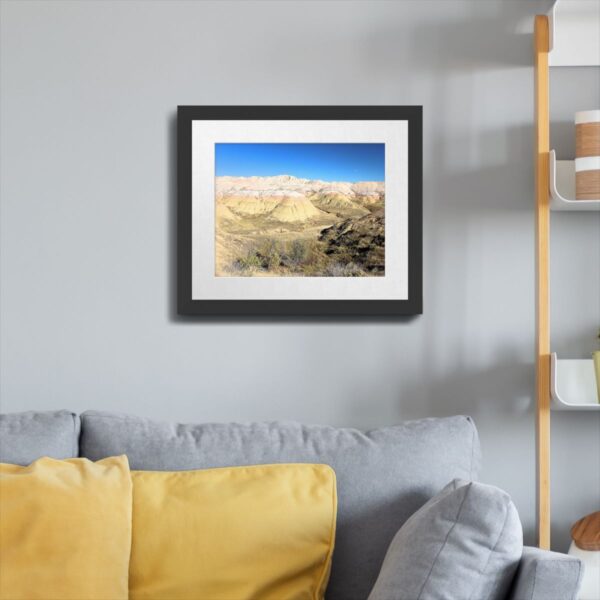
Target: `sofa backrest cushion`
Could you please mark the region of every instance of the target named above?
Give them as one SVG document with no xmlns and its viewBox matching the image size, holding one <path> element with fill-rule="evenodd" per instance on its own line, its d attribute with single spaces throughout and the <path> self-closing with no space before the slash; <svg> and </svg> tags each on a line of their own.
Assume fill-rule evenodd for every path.
<svg viewBox="0 0 600 600">
<path fill-rule="evenodd" d="M 5 414 L 0 415 L 0 462 L 21 465 L 27 465 L 43 456 L 58 459 L 76 458 L 79 453 L 79 442 L 80 420 L 78 416 L 71 412 L 64 410 L 59 411 L 39 412 L 35 411 Z"/>
<path fill-rule="evenodd" d="M 188 425 L 163 423 L 135 417 L 93 411 L 82 414 L 81 455 L 92 460 L 125 453 L 133 470 L 183 470 L 274 463 L 323 463 L 331 466 L 336 472 L 338 492 L 338 512 L 336 540 L 331 575 L 326 597 L 332 600 L 365 600 L 373 586 L 390 542 L 401 525 L 430 498 L 454 478 L 474 479 L 478 476 L 480 460 L 478 436 L 472 420 L 467 417 L 419 420 L 366 432 L 322 426 L 308 426 L 295 423 L 208 424 Z"/>
</svg>

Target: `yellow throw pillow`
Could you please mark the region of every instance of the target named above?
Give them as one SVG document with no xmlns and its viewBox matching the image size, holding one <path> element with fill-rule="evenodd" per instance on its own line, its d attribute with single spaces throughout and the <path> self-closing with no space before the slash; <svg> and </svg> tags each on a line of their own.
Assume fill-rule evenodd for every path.
<svg viewBox="0 0 600 600">
<path fill-rule="evenodd" d="M 128 573 L 131 539 L 132 484 L 127 458 L 123 456 L 94 462 L 84 459 L 57 460 L 44 457 L 27 466 L 0 464 L 0 599 L 7 600 L 126 600 L 128 596 Z"/>
<path fill-rule="evenodd" d="M 334 542 L 337 504 L 335 474 L 327 465 L 291 464 L 224 468 L 176 472 L 133 472 L 133 538 L 130 568 L 130 599 L 135 600 L 279 600 L 322 599 L 328 579 Z"/>
</svg>

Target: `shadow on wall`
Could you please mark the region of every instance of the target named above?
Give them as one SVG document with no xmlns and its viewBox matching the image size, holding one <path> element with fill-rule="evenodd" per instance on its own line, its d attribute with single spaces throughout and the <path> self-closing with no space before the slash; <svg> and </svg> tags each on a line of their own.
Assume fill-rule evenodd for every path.
<svg viewBox="0 0 600 600">
<path fill-rule="evenodd" d="M 439 416 L 450 416 L 456 414 L 472 415 L 476 421 L 479 414 L 524 414 L 532 410 L 534 388 L 533 363 L 524 363 L 511 351 L 499 354 L 490 367 L 476 370 L 458 362 L 450 370 L 450 375 L 437 376 L 434 372 L 428 381 L 419 380 L 406 381 L 400 385 L 403 418 L 409 419 L 422 417 L 424 413 Z M 505 391 L 510 389 L 510 396 Z"/>
<path fill-rule="evenodd" d="M 177 312 L 177 203 L 178 199 L 177 180 L 177 114 L 176 110 L 167 118 L 167 150 L 168 186 L 166 204 L 167 213 L 166 217 L 167 229 L 167 247 L 168 253 L 167 268 L 168 272 L 167 277 L 168 287 L 166 291 L 168 296 L 167 301 L 168 321 L 175 322 L 179 320 Z"/>
<path fill-rule="evenodd" d="M 409 378 L 397 383 L 402 418 L 416 418 L 428 415 L 470 414 L 476 416 L 484 411 L 523 414 L 531 412 L 534 390 L 533 339 L 533 285 L 520 291 L 522 307 L 531 313 L 531 356 L 523 357 L 523 349 L 507 345 L 499 348 L 480 371 L 461 357 L 469 354 L 469 342 L 464 335 L 456 338 L 457 346 L 452 359 L 435 353 L 442 345 L 445 321 L 451 318 L 455 330 L 468 331 L 473 322 L 472 313 L 480 310 L 469 298 L 486 298 L 485 285 L 471 263 L 479 259 L 476 245 L 477 233 L 501 214 L 512 213 L 516 218 L 531 221 L 531 252 L 524 260 L 530 262 L 533 276 L 533 125 L 531 121 L 485 130 L 476 119 L 503 101 L 499 98 L 490 99 L 489 106 L 463 104 L 457 109 L 452 100 L 453 91 L 460 85 L 462 98 L 476 98 L 480 94 L 465 94 L 464 86 L 474 86 L 477 80 L 472 74 L 497 69 L 531 68 L 533 13 L 547 11 L 551 2 L 520 4 L 473 3 L 471 20 L 458 15 L 456 23 L 433 23 L 400 35 L 396 26 L 368 40 L 367 47 L 369 63 L 389 78 L 397 67 L 398 56 L 407 56 L 416 72 L 433 73 L 424 111 L 425 137 L 424 181 L 424 281 L 425 313 L 421 365 L 432 365 L 426 378 Z M 446 310 L 427 313 L 428 298 L 443 298 Z M 533 92 L 533 78 L 518 101 L 529 106 Z M 461 272 L 454 271 L 457 264 L 465 266 Z M 453 130 L 461 131 L 461 135 L 452 135 Z"/>
<path fill-rule="evenodd" d="M 390 393 L 398 399 L 395 414 L 391 415 L 388 424 L 427 417 L 442 417 L 460 414 L 472 416 L 479 427 L 485 422 L 496 422 L 499 417 L 505 419 L 522 418 L 531 419 L 534 399 L 534 363 L 523 362 L 515 352 L 500 352 L 492 365 L 476 369 L 459 360 L 453 365 L 446 364 L 443 369 L 438 369 L 432 361 L 431 370 L 424 369 L 424 375 L 419 376 L 404 374 L 389 382 Z M 381 426 L 381 420 L 373 421 L 373 406 L 364 399 L 372 397 L 373 390 L 369 380 L 355 382 L 344 393 L 353 421 L 350 425 L 365 428 Z M 397 348 L 389 348 L 390 352 L 387 359 L 395 370 L 402 359 Z"/>
<path fill-rule="evenodd" d="M 401 32 L 402 20 L 390 19 L 389 30 L 378 30 L 377 35 L 367 39 L 365 57 L 372 72 L 383 71 L 387 75 L 397 70 L 399 60 L 407 56 L 415 71 L 466 72 L 483 69 L 532 66 L 533 48 L 532 36 L 534 15 L 546 13 L 552 5 L 552 0 L 535 1 L 526 3 L 514 2 L 495 3 L 477 2 L 469 3 L 470 14 L 456 13 L 456 20 L 453 24 L 449 19 L 434 20 L 422 26 L 411 27 L 409 31 Z"/>
</svg>

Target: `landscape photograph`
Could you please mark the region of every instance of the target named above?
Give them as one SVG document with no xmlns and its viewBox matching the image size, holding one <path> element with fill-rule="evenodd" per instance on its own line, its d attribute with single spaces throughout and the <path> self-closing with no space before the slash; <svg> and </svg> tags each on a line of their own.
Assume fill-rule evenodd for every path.
<svg viewBox="0 0 600 600">
<path fill-rule="evenodd" d="M 380 277 L 385 275 L 385 143 L 217 143 L 215 147 L 215 239 L 216 277 Z"/>
</svg>

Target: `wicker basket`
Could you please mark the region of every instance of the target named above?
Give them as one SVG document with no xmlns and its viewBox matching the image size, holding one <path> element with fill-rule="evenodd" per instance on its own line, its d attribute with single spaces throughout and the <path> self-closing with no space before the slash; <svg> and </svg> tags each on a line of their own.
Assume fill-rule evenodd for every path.
<svg viewBox="0 0 600 600">
<path fill-rule="evenodd" d="M 576 134 L 576 158 L 575 162 L 576 180 L 576 200 L 587 200 L 600 199 L 600 110 L 578 111 L 575 116 Z"/>
</svg>

